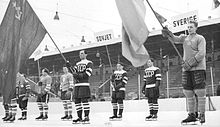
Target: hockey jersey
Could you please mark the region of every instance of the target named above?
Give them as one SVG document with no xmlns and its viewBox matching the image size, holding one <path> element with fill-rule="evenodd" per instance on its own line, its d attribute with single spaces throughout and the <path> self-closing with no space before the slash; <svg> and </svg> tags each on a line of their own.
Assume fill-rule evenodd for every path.
<svg viewBox="0 0 220 127">
<path fill-rule="evenodd" d="M 24 76 L 19 73 L 18 72 L 16 79 L 16 93 L 18 97 L 25 96 L 27 96 L 28 98 L 30 91 L 30 85 L 29 85 L 27 80 L 26 80 Z"/>
<path fill-rule="evenodd" d="M 122 70 L 118 71 L 120 70 L 116 70 L 115 72 L 114 70 L 114 73 L 111 78 L 111 80 L 113 84 L 114 88 L 113 91 L 121 90 L 125 91 L 125 85 L 126 85 L 128 80 L 127 73 L 126 71 Z"/>
<path fill-rule="evenodd" d="M 60 79 L 60 88 L 62 91 L 66 91 L 70 88 L 71 89 L 73 89 L 74 82 L 73 79 L 73 75 L 72 74 L 68 72 L 67 74 L 63 74 Z"/>
<path fill-rule="evenodd" d="M 157 67 L 151 66 L 153 67 L 146 68 L 145 71 L 144 78 L 145 88 L 151 88 L 156 86 L 156 82 L 161 80 L 161 73 L 159 68 Z"/>
<path fill-rule="evenodd" d="M 51 76 L 47 75 L 46 76 L 42 75 L 40 78 L 40 80 L 38 84 L 39 87 L 38 92 L 40 94 L 44 93 L 48 91 L 50 91 L 52 82 L 52 80 Z"/>
<path fill-rule="evenodd" d="M 91 85 L 89 83 L 89 78 L 92 74 L 92 68 L 93 64 L 92 61 L 85 59 L 83 60 L 82 60 L 77 63 L 76 62 L 76 66 L 74 66 L 73 71 L 77 74 L 73 74 L 74 77 L 76 81 L 75 86 L 87 86 Z"/>
</svg>

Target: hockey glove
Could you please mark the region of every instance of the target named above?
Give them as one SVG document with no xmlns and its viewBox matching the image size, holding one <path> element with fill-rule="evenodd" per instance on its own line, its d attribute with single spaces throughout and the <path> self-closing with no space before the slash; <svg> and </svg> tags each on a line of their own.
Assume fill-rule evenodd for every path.
<svg viewBox="0 0 220 127">
<path fill-rule="evenodd" d="M 42 82 L 38 82 L 38 86 L 42 86 L 43 83 Z"/>
<path fill-rule="evenodd" d="M 185 60 L 182 64 L 182 67 L 187 71 L 188 71 L 192 68 L 188 62 L 186 61 Z"/>
<path fill-rule="evenodd" d="M 165 26 L 162 30 L 162 36 L 167 38 L 170 37 L 172 38 L 173 37 L 173 33 L 166 27 Z"/>
<path fill-rule="evenodd" d="M 66 61 L 66 67 L 69 68 L 71 67 L 71 65 L 69 61 Z"/>
<path fill-rule="evenodd" d="M 199 63 L 198 62 L 195 57 L 193 57 L 189 59 L 188 62 L 191 67 L 195 66 Z"/>
</svg>

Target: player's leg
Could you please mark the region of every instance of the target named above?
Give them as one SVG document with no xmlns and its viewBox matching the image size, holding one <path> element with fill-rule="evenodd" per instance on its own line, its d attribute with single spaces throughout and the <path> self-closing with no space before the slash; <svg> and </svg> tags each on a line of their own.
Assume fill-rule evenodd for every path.
<svg viewBox="0 0 220 127">
<path fill-rule="evenodd" d="M 78 118 L 73 120 L 73 123 L 81 122 L 82 120 L 82 113 L 83 109 L 82 108 L 81 99 L 79 98 L 75 98 L 75 106 L 77 113 Z"/>
<path fill-rule="evenodd" d="M 5 112 L 5 116 L 2 118 L 3 120 L 9 116 L 9 104 L 3 103 L 4 108 Z"/>
<path fill-rule="evenodd" d="M 40 115 L 34 119 L 39 120 L 43 118 L 43 107 L 42 96 L 40 95 L 38 95 L 37 100 L 37 104 L 39 109 Z"/>
<path fill-rule="evenodd" d="M 119 106 L 119 111 L 118 118 L 122 118 L 122 114 L 124 109 L 124 106 L 123 101 L 125 97 L 125 92 L 121 90 L 120 90 L 116 96 L 117 97 L 117 101 Z"/>
<path fill-rule="evenodd" d="M 88 98 L 82 98 L 82 102 L 84 113 L 84 117 L 83 121 L 85 122 L 89 121 L 89 120 L 90 106 L 88 100 Z"/>
<path fill-rule="evenodd" d="M 188 71 L 184 72 L 182 74 L 182 80 L 183 92 L 186 98 L 188 110 L 188 117 L 186 119 L 182 120 L 182 123 L 193 122 L 195 122 L 196 121 L 195 110 L 194 111 L 195 107 L 195 94 L 193 90 L 194 86 L 193 85 L 193 81 L 192 77 L 193 73 Z"/>
<path fill-rule="evenodd" d="M 44 117 L 41 119 L 46 120 L 48 119 L 48 112 L 49 108 L 48 104 L 49 100 L 49 94 L 45 94 L 42 99 L 43 99 L 42 102 L 43 100 L 43 105 Z"/>
<path fill-rule="evenodd" d="M 116 119 L 117 117 L 118 108 L 116 96 L 116 92 L 114 91 L 112 91 L 112 98 L 111 102 L 113 110 L 113 116 L 109 117 L 110 120 Z"/>
<path fill-rule="evenodd" d="M 206 79 L 206 75 L 205 70 L 196 70 L 198 71 L 194 71 L 194 82 L 195 80 L 194 85 L 194 91 L 198 97 L 198 106 L 199 114 L 200 112 L 198 119 L 199 117 L 200 123 L 205 123 L 205 112 L 206 96 L 206 91 L 205 87 L 206 85 L 205 81 Z"/>
<path fill-rule="evenodd" d="M 152 99 L 153 103 L 153 117 L 151 118 L 156 119 L 157 119 L 157 115 L 159 107 L 158 103 L 159 93 L 159 87 L 156 87 L 152 88 L 154 94 L 153 95 L 153 99 L 152 97 L 153 101 Z"/>
<path fill-rule="evenodd" d="M 61 94 L 61 99 L 63 104 L 64 112 L 65 115 L 62 117 L 60 118 L 63 120 L 67 119 L 68 115 L 68 110 L 66 96 L 65 98 L 66 91 L 62 91 Z"/>
</svg>

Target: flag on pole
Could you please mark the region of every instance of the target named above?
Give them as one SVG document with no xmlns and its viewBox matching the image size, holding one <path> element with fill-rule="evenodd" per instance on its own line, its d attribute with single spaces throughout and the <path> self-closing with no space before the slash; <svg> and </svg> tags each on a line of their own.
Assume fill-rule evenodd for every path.
<svg viewBox="0 0 220 127">
<path fill-rule="evenodd" d="M 148 37 L 149 33 L 149 31 L 144 21 L 145 15 L 146 10 L 144 5 L 143 0 L 115 0 L 116 2 L 117 7 L 122 20 L 122 55 L 130 61 L 134 67 L 137 67 L 142 66 L 146 63 L 149 58 L 149 54 L 144 46 L 144 44 Z"/>
<path fill-rule="evenodd" d="M 15 91 L 15 85 L 16 75 L 22 65 L 25 64 L 25 60 L 28 59 L 40 43 L 44 37 L 46 33 L 46 31 L 43 25 L 31 7 L 27 0 L 10 0 L 10 1 L 0 27 L 0 73 L 1 71 L 0 77 L 1 75 L 0 82 L 0 92 L 2 92 L 4 103 L 10 103 L 11 98 L 13 95 Z"/>
<path fill-rule="evenodd" d="M 168 20 L 165 18 L 157 12 L 155 11 L 154 11 L 156 16 L 158 20 L 162 25 L 164 23 Z"/>
</svg>

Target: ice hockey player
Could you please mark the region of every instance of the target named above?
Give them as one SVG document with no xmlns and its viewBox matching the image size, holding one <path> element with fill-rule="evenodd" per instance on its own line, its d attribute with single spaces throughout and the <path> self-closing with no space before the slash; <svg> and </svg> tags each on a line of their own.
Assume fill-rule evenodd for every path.
<svg viewBox="0 0 220 127">
<path fill-rule="evenodd" d="M 17 111 L 17 106 L 16 101 L 19 105 L 20 110 L 21 108 L 22 113 L 22 117 L 17 120 L 26 120 L 27 118 L 27 107 L 28 99 L 30 91 L 30 86 L 26 80 L 25 79 L 24 75 L 23 75 L 18 72 L 16 78 L 16 88 L 15 93 L 11 100 L 11 104 L 9 104 L 9 113 L 8 117 L 7 117 L 2 120 L 6 121 L 13 122 L 15 119 Z"/>
<path fill-rule="evenodd" d="M 18 91 L 17 90 L 18 94 L 18 100 L 17 100 L 20 110 L 21 108 L 22 115 L 19 119 L 18 117 L 18 120 L 26 120 L 27 118 L 27 112 L 28 98 L 30 93 L 30 89 L 31 89 L 29 84 L 24 75 L 23 75 L 19 73 L 17 75 L 17 80 L 19 81 L 16 81 L 18 88 L 17 87 Z"/>
<path fill-rule="evenodd" d="M 60 82 L 61 98 L 63 102 L 64 112 L 65 114 L 62 118 L 61 116 L 61 120 L 71 120 L 72 118 L 72 100 L 74 83 L 73 75 L 69 72 L 68 73 L 68 69 L 65 65 L 63 68 L 64 75 L 63 73 L 62 77 L 61 75 Z"/>
<path fill-rule="evenodd" d="M 73 75 L 76 82 L 75 84 L 74 91 L 75 106 L 77 111 L 78 118 L 73 120 L 73 124 L 78 122 L 89 123 L 90 119 L 89 118 L 90 108 L 88 100 L 91 97 L 90 88 L 89 78 L 92 74 L 92 68 L 93 64 L 92 61 L 86 59 L 87 55 L 87 53 L 85 50 L 81 50 L 79 53 L 79 58 L 80 56 L 81 61 L 77 62 L 75 66 L 73 68 L 68 61 L 66 64 L 70 71 Z M 84 110 L 84 119 L 82 118 L 82 114 Z"/>
<path fill-rule="evenodd" d="M 43 68 L 45 69 L 42 69 L 42 76 L 41 76 L 39 81 L 38 84 L 39 89 L 38 94 L 37 101 L 38 107 L 40 111 L 40 116 L 34 119 L 39 120 L 47 120 L 48 118 L 48 107 L 49 97 L 49 93 L 47 92 L 50 92 L 52 80 L 51 76 L 49 76 L 49 70 L 47 68 Z"/>
<path fill-rule="evenodd" d="M 157 115 L 159 106 L 158 103 L 159 93 L 159 89 L 161 78 L 161 73 L 159 68 L 154 66 L 154 59 L 152 58 L 147 61 L 148 69 L 147 67 L 144 71 L 144 84 L 142 88 L 142 93 L 146 95 L 144 96 L 148 98 L 148 102 L 150 115 L 145 118 L 145 120 L 157 120 Z"/>
<path fill-rule="evenodd" d="M 182 76 L 182 80 L 183 92 L 186 97 L 188 105 L 189 113 L 188 112 L 188 117 L 181 122 L 183 123 L 193 122 L 197 121 L 195 113 L 195 94 L 197 95 L 198 99 L 198 110 L 199 114 L 198 118 L 201 124 L 206 122 L 205 121 L 205 115 L 206 93 L 206 87 L 205 89 L 206 83 L 205 84 L 206 76 L 206 42 L 205 38 L 201 35 L 197 34 L 196 31 L 198 27 L 198 22 L 196 21 L 190 21 L 188 25 L 188 31 L 189 35 L 184 35 L 176 36 L 170 31 L 167 28 L 162 30 L 163 36 L 166 37 L 172 42 L 176 44 L 182 44 L 184 52 L 183 57 L 183 61 L 182 68 L 183 66 Z"/>
<path fill-rule="evenodd" d="M 128 80 L 127 73 L 124 69 L 123 71 L 123 67 L 119 62 L 117 65 L 117 70 L 115 71 L 114 72 L 111 78 L 112 85 L 113 89 L 112 92 L 112 101 L 111 101 L 113 109 L 113 116 L 109 117 L 110 120 L 121 120 L 122 118 L 123 109 L 124 109 L 123 101 L 125 98 L 125 85 L 126 85 Z"/>
</svg>

